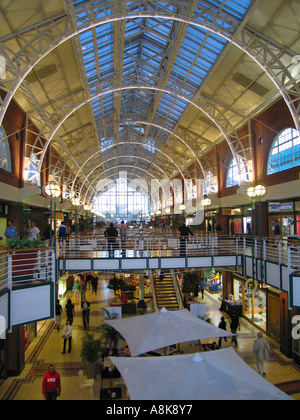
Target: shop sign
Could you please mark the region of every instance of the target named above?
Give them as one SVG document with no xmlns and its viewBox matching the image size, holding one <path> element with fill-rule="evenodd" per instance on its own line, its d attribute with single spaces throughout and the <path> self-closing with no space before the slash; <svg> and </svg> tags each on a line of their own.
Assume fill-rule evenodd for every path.
<svg viewBox="0 0 300 420">
<path fill-rule="evenodd" d="M 0 339 L 5 339 L 6 326 L 6 322 L 4 317 L 0 315 Z"/>
<path fill-rule="evenodd" d="M 258 285 L 257 281 L 250 279 L 246 281 L 245 286 L 246 290 L 250 293 L 252 293 L 256 291 L 258 287 Z"/>
<path fill-rule="evenodd" d="M 270 202 L 269 205 L 269 210 L 270 214 L 272 212 L 280 212 L 280 206 L 281 206 L 280 202 Z"/>
</svg>

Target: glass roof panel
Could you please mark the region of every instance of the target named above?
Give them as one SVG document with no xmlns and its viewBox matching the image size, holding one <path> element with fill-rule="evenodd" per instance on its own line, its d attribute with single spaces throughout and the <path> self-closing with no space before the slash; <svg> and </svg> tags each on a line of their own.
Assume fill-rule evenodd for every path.
<svg viewBox="0 0 300 420">
<path fill-rule="evenodd" d="M 88 30 L 80 35 L 80 42 L 87 80 L 91 95 L 106 90 L 108 86 L 112 86 L 116 73 L 116 58 L 113 54 L 119 54 L 120 45 L 124 53 L 122 59 L 117 58 L 122 65 L 119 73 L 118 86 L 150 86 L 161 87 L 165 86 L 173 91 L 174 95 L 162 93 L 158 104 L 155 100 L 159 97 L 157 90 L 136 90 L 122 92 L 120 114 L 144 114 L 153 110 L 149 108 L 155 103 L 158 116 L 164 118 L 169 129 L 176 125 L 187 106 L 188 102 L 176 97 L 176 90 L 182 94 L 186 94 L 190 98 L 199 90 L 204 80 L 226 45 L 226 41 L 218 35 L 192 25 L 182 27 L 183 38 L 178 52 L 174 50 L 172 67 L 166 78 L 166 61 L 172 56 L 174 41 L 179 33 L 180 23 L 176 23 L 171 19 L 163 19 L 153 16 L 125 20 L 124 39 L 118 46 L 114 45 L 114 33 L 115 23 L 109 22 Z M 204 17 L 201 13 L 197 14 L 197 9 L 207 7 L 218 11 L 222 25 L 226 25 L 222 19 L 222 12 L 241 21 L 251 4 L 251 0 L 206 0 L 198 1 L 194 16 L 199 19 L 213 19 L 213 15 Z M 113 137 L 113 129 L 104 126 L 113 121 L 113 115 L 115 111 L 113 94 L 107 94 L 92 101 L 92 105 L 96 122 L 103 132 L 109 133 Z M 175 5 L 168 2 L 160 1 L 139 2 L 127 1 L 126 6 L 129 12 L 144 10 L 176 13 Z M 82 6 L 91 4 L 86 0 L 74 0 L 75 11 L 77 18 L 77 26 L 81 25 L 90 19 L 89 8 L 85 10 Z M 105 18 L 114 13 L 113 6 L 99 7 L 102 2 L 95 0 L 93 6 L 97 19 Z M 163 144 L 168 135 L 160 129 L 154 139 L 156 145 Z M 186 7 L 191 6 L 187 0 Z M 155 146 L 152 142 L 148 147 Z M 186 6 L 182 1 L 182 7 Z"/>
</svg>

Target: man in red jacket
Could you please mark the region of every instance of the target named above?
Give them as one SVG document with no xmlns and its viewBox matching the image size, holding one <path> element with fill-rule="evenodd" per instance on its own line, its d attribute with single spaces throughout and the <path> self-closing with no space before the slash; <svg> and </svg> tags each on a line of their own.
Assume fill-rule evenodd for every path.
<svg viewBox="0 0 300 420">
<path fill-rule="evenodd" d="M 59 373 L 55 371 L 54 365 L 50 365 L 48 371 L 45 375 L 43 379 L 42 386 L 42 391 L 44 396 L 46 400 L 56 400 L 56 398 L 60 395 L 61 391 L 61 384 L 60 377 Z"/>
</svg>

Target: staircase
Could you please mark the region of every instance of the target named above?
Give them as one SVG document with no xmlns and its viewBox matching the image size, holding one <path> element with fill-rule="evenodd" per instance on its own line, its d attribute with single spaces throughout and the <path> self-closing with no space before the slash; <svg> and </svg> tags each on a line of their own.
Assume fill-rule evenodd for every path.
<svg viewBox="0 0 300 420">
<path fill-rule="evenodd" d="M 161 273 L 163 277 L 157 275 L 153 277 L 153 280 L 156 297 L 158 310 L 160 310 L 164 307 L 170 311 L 180 310 L 179 305 L 177 299 L 171 274 L 170 272 Z"/>
</svg>

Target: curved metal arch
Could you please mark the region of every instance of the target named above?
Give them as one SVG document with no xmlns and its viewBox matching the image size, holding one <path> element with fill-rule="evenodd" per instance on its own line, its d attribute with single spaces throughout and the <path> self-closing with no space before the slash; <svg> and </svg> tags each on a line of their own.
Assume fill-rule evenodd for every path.
<svg viewBox="0 0 300 420">
<path fill-rule="evenodd" d="M 109 171 L 113 169 L 124 168 L 124 167 L 127 168 L 127 166 L 125 165 L 116 165 L 116 166 L 109 168 L 105 170 L 96 177 L 92 182 L 93 183 L 97 181 L 100 176 L 104 173 Z M 93 185 L 90 185 L 85 194 L 84 199 L 85 201 L 89 188 Z M 145 178 L 139 177 L 138 178 L 142 179 L 149 185 L 149 183 Z M 141 168 L 138 169 L 141 171 L 147 173 L 147 172 L 145 169 Z M 165 191 L 163 189 L 163 194 L 165 195 L 165 199 L 166 197 L 167 199 Z M 148 174 L 153 178 L 155 177 L 151 174 Z M 151 188 L 150 189 L 150 195 L 152 198 L 151 189 Z M 90 201 L 92 199 L 88 198 L 90 199 L 86 201 Z M 151 183 L 150 185 L 151 186 Z"/>
<path fill-rule="evenodd" d="M 289 98 L 284 86 L 276 74 L 272 75 L 270 69 L 263 61 L 259 59 L 250 51 L 248 51 L 249 46 L 240 41 L 234 39 L 230 31 L 233 25 L 233 20 L 228 25 L 222 25 L 218 26 L 218 19 L 205 20 L 202 24 L 198 22 L 192 17 L 187 18 L 178 16 L 174 13 L 168 15 L 165 9 L 163 15 L 158 11 L 154 12 L 144 11 L 141 10 L 139 13 L 125 14 L 117 17 L 111 16 L 103 18 L 99 18 L 92 22 L 83 23 L 78 29 L 72 29 L 69 33 L 62 35 L 60 34 L 56 40 L 48 43 L 43 53 L 41 50 L 33 60 L 17 78 L 17 82 L 13 85 L 5 99 L 3 105 L 0 115 L 0 125 L 11 100 L 20 85 L 31 70 L 38 63 L 48 54 L 62 43 L 92 28 L 106 24 L 125 20 L 125 19 L 152 18 L 156 18 L 164 20 L 172 20 L 201 28 L 211 32 L 223 38 L 243 51 L 265 72 L 272 81 L 284 99 L 290 111 L 296 127 L 300 132 L 300 123 L 298 119 L 297 109 L 293 109 L 295 102 L 294 98 Z M 282 63 L 282 69 L 286 79 L 293 83 L 294 89 L 293 95 L 299 91 L 296 81 Z M 226 33 L 225 26 L 228 28 Z M 36 31 L 39 31 L 38 26 Z"/>
<path fill-rule="evenodd" d="M 229 146 L 232 153 L 234 159 L 236 160 L 237 166 L 239 169 L 239 165 L 237 161 L 236 154 L 229 139 L 226 134 L 223 130 L 214 120 L 211 116 L 198 105 L 192 101 L 170 90 L 156 87 L 148 86 L 137 85 L 133 86 L 129 86 L 114 88 L 96 94 L 89 98 L 84 100 L 69 111 L 60 121 L 54 128 L 47 141 L 44 148 L 40 161 L 39 165 L 39 171 L 43 161 L 47 150 L 53 138 L 57 131 L 60 127 L 70 116 L 87 103 L 97 98 L 113 93 L 133 89 L 137 89 L 154 90 L 169 94 L 178 97 L 187 102 L 191 105 L 196 107 L 200 111 L 204 113 L 218 128 L 226 140 Z M 205 172 L 196 154 L 188 144 L 180 137 L 173 132 L 167 129 L 164 129 L 174 136 L 184 144 L 194 156 L 202 171 L 204 177 L 205 179 Z"/>
<path fill-rule="evenodd" d="M 134 157 L 136 156 L 125 155 L 123 156 L 113 157 L 106 160 L 107 161 L 102 162 L 98 165 L 95 167 L 87 174 L 87 178 L 90 176 L 92 172 L 93 172 L 101 166 L 110 161 L 115 159 L 129 157 Z M 163 173 L 163 174 L 169 181 L 171 184 L 171 181 L 167 174 L 164 172 L 162 168 L 161 168 L 157 165 L 153 163 L 153 164 L 157 169 Z M 145 158 L 139 157 L 139 159 L 147 162 L 152 163 L 151 161 Z M 106 171 L 117 168 L 115 166 L 110 168 L 109 168 L 101 173 L 100 175 Z M 120 166 L 126 167 L 130 167 L 130 165 L 122 165 Z M 80 194 L 81 196 L 81 191 L 83 187 L 84 183 L 83 183 L 80 190 Z M 145 172 L 152 176 L 152 174 L 145 170 Z M 139 170 L 143 170 L 143 168 L 139 168 Z M 92 185 L 93 181 L 89 184 Z M 125 144 L 127 144 L 127 142 L 122 143 Z M 183 176 L 182 172 L 181 175 L 182 176 Z"/>
<path fill-rule="evenodd" d="M 108 146 L 104 148 L 104 149 L 97 151 L 94 155 L 89 157 L 83 164 L 79 169 L 74 179 L 73 180 L 71 192 L 73 190 L 75 183 L 76 179 L 77 179 L 79 174 L 82 170 L 85 165 L 98 154 L 103 152 L 103 150 L 108 149 L 112 146 Z M 155 150 L 163 155 L 172 162 L 177 169 L 181 176 L 185 182 L 185 178 L 181 170 L 175 162 L 175 161 L 171 159 L 171 157 L 155 146 L 150 146 Z M 128 142 L 126 141 L 122 141 L 117 143 L 117 145 L 130 144 L 136 144 L 140 146 L 144 146 L 144 144 L 140 142 L 136 141 L 132 141 Z M 101 164 L 97 166 L 103 165 L 106 162 L 101 162 Z M 158 128 L 165 129 L 164 127 L 157 126 Z M 157 165 L 152 162 L 153 165 L 157 166 Z M 117 157 L 113 157 L 114 160 Z M 151 125 L 153 124 L 149 123 L 147 123 Z M 197 155 L 195 157 L 198 159 Z M 201 168 L 202 169 L 201 165 L 199 165 Z"/>
</svg>

